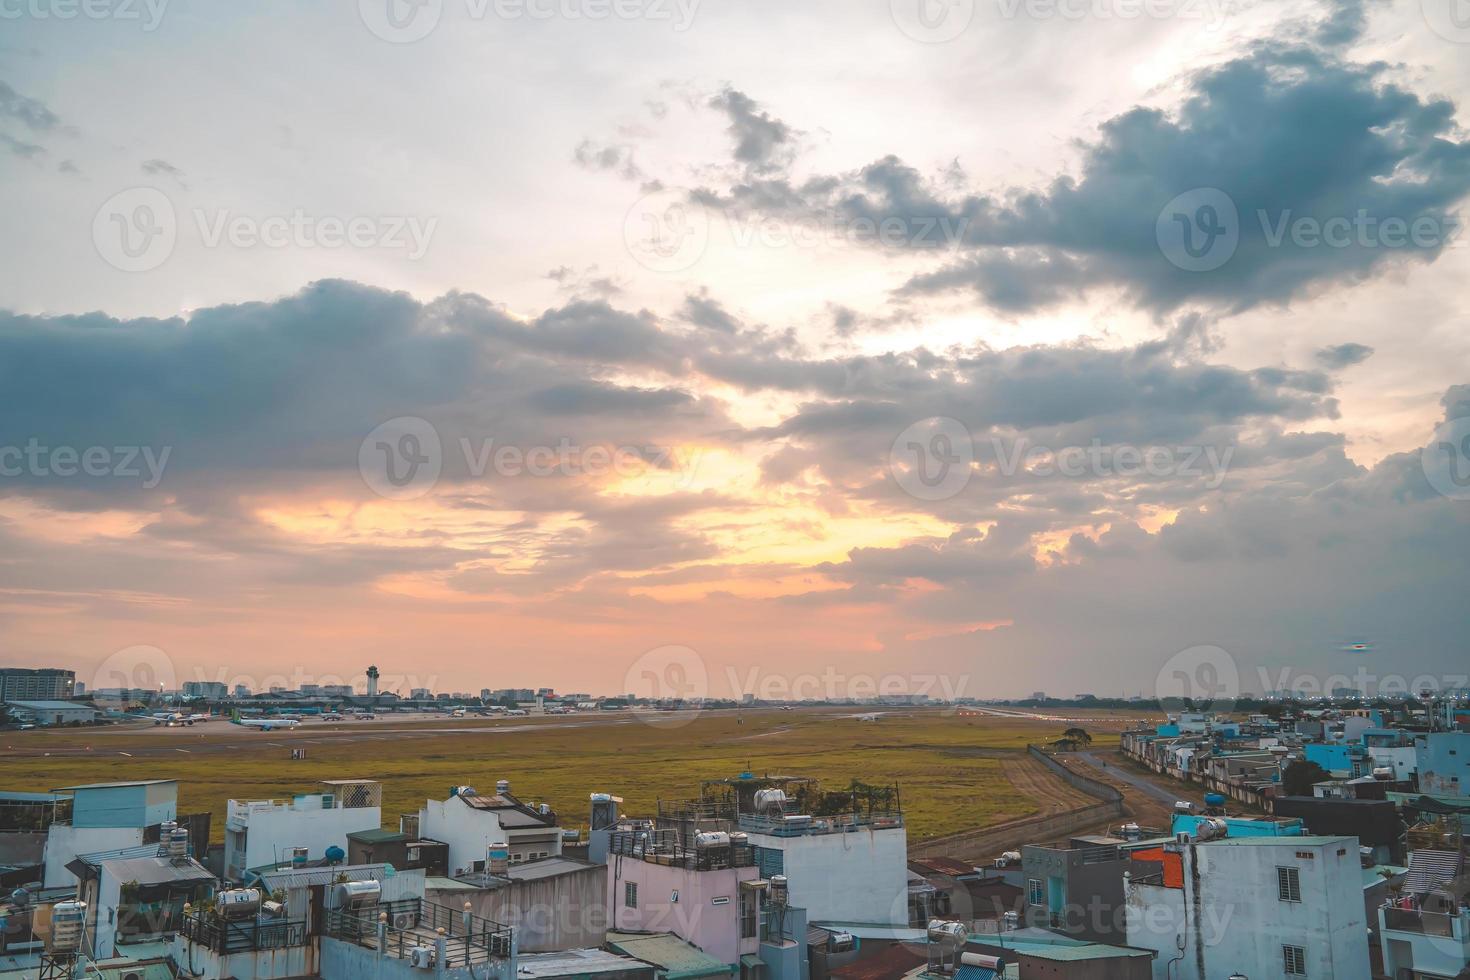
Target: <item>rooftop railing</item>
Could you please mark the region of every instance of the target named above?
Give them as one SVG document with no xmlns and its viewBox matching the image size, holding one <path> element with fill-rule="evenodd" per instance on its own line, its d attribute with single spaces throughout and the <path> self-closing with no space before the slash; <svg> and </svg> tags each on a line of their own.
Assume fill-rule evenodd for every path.
<svg viewBox="0 0 1470 980">
<path fill-rule="evenodd" d="M 904 827 L 902 812 L 885 812 L 841 814 L 817 817 L 788 813 L 740 813 L 736 824 L 741 831 L 779 837 L 787 837 L 854 832 Z"/>
<path fill-rule="evenodd" d="M 513 930 L 504 924 L 422 900 L 385 906 L 370 906 L 357 910 L 332 910 L 327 913 L 326 935 L 372 949 L 379 949 L 379 912 L 385 913 L 381 951 L 399 958 L 409 959 L 416 948 L 436 949 L 440 938 L 445 942 L 443 967 L 467 966 L 510 957 L 513 949 Z"/>
<path fill-rule="evenodd" d="M 696 839 L 692 847 L 674 830 L 656 830 L 652 831 L 617 831 L 609 837 L 609 853 L 636 858 L 652 863 L 701 871 L 729 868 L 751 867 L 755 865 L 754 849 L 747 843 L 732 842 L 728 844 L 700 847 Z"/>
<path fill-rule="evenodd" d="M 1395 931 L 1415 933 L 1431 937 L 1458 939 L 1462 942 L 1470 942 L 1470 909 L 1460 909 L 1454 913 L 1437 912 L 1417 909 L 1406 909 L 1389 904 L 1384 907 L 1384 928 Z"/>
<path fill-rule="evenodd" d="M 253 918 L 246 920 L 226 920 L 210 912 L 201 912 L 184 916 L 179 923 L 179 932 L 192 942 L 222 955 L 260 950 L 282 949 L 306 945 L 308 940 L 305 921 L 274 920 Z"/>
</svg>

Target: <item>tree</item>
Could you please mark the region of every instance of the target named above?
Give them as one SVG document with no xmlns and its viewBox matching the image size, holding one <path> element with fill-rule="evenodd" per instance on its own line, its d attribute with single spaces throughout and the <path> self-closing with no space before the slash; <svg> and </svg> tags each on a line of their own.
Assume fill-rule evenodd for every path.
<svg viewBox="0 0 1470 980">
<path fill-rule="evenodd" d="M 1331 779 L 1331 774 L 1316 763 L 1303 759 L 1298 759 L 1289 764 L 1283 772 L 1281 783 L 1284 795 L 1293 796 L 1311 796 L 1314 784 Z"/>
<path fill-rule="evenodd" d="M 1092 738 L 1086 730 L 1079 727 L 1073 727 L 1068 729 L 1063 733 L 1062 738 L 1073 742 L 1080 746 L 1085 747 L 1090 746 Z"/>
</svg>

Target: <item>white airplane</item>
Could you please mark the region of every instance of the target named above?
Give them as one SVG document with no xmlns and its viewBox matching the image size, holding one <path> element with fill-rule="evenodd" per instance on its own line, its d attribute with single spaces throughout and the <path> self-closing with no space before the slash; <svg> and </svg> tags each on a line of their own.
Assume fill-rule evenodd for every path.
<svg viewBox="0 0 1470 980">
<path fill-rule="evenodd" d="M 264 732 L 280 729 L 293 729 L 300 724 L 299 720 L 292 718 L 241 718 L 237 714 L 230 719 L 232 724 L 248 727 Z"/>
</svg>

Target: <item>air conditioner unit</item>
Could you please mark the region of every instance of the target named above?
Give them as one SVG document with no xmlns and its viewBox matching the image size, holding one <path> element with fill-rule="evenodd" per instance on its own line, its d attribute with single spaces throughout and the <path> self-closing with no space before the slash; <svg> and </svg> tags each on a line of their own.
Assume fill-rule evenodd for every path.
<svg viewBox="0 0 1470 980">
<path fill-rule="evenodd" d="M 432 947 L 424 946 L 417 946 L 410 949 L 410 964 L 412 968 L 428 970 L 434 968 L 435 951 Z"/>
<path fill-rule="evenodd" d="M 416 924 L 416 915 L 411 911 L 401 911 L 393 914 L 392 919 L 392 928 L 396 931 L 407 931 L 413 929 Z"/>
</svg>

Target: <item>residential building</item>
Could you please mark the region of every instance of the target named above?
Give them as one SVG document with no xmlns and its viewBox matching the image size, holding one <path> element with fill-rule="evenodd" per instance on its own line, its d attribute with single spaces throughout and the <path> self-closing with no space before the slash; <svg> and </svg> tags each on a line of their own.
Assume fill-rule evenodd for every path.
<svg viewBox="0 0 1470 980">
<path fill-rule="evenodd" d="M 503 865 L 492 870 L 464 874 L 453 880 L 431 881 L 426 899 L 449 907 L 460 908 L 467 906 L 474 915 L 502 923 L 516 931 L 518 950 L 529 954 L 601 946 L 605 940 L 608 926 L 607 882 L 609 867 L 605 865 L 561 856 Z"/>
<path fill-rule="evenodd" d="M 736 970 L 743 956 L 754 956 L 759 952 L 762 897 L 768 883 L 762 879 L 750 844 L 741 835 L 718 831 L 695 832 L 691 836 L 673 828 L 657 830 L 620 830 L 610 836 L 607 870 L 607 905 L 612 930 L 671 932 Z"/>
<path fill-rule="evenodd" d="M 339 848 L 345 859 L 349 833 L 381 827 L 381 783 L 368 780 L 323 780 L 320 792 L 297 794 L 288 799 L 228 800 L 224 847 L 224 874 L 230 881 L 243 881 L 251 870 L 325 857 L 328 848 Z"/>
<path fill-rule="evenodd" d="M 609 932 L 607 939 L 608 947 L 615 952 L 647 962 L 654 966 L 656 980 L 700 980 L 720 978 L 726 980 L 730 977 L 730 967 L 717 958 L 702 951 L 673 933 L 625 933 Z"/>
<path fill-rule="evenodd" d="M 70 864 L 80 880 L 78 897 L 87 904 L 89 923 L 85 933 L 88 954 L 95 960 L 106 960 L 125 952 L 121 948 L 130 944 L 154 942 L 178 933 L 186 904 L 201 902 L 215 893 L 217 881 L 213 874 L 187 855 L 187 843 L 174 851 L 166 840 L 162 843 L 82 855 Z"/>
<path fill-rule="evenodd" d="M 1077 939 L 1101 943 L 1121 942 L 1124 938 L 1120 912 L 1124 905 L 1124 872 L 1130 868 L 1130 858 L 1114 843 L 1079 838 L 1055 844 L 1027 845 L 1022 848 L 1022 874 L 1025 903 L 1023 917 L 1028 926 L 1049 930 Z"/>
<path fill-rule="evenodd" d="M 75 672 L 70 670 L 47 668 L 32 669 L 0 667 L 0 704 L 15 701 L 62 701 L 70 699 L 75 692 Z"/>
<path fill-rule="evenodd" d="M 44 848 L 44 886 L 50 888 L 74 885 L 78 878 L 69 866 L 80 854 L 104 852 L 140 846 L 165 823 L 177 820 L 177 783 L 173 780 L 143 780 L 120 782 L 85 784 L 55 789 L 53 793 L 70 795 L 70 815 L 64 813 L 49 825 Z"/>
<path fill-rule="evenodd" d="M 354 865 L 389 864 L 398 870 L 423 869 L 430 876 L 443 876 L 448 874 L 448 845 L 438 841 L 425 840 L 403 832 L 375 828 L 348 833 L 347 862 Z"/>
<path fill-rule="evenodd" d="M 1391 897 L 1377 911 L 1384 975 L 1415 980 L 1439 980 L 1463 976 L 1470 967 L 1470 880 L 1466 879 L 1464 853 L 1445 851 L 1414 851 L 1410 856 L 1410 864 L 1397 894 Z"/>
<path fill-rule="evenodd" d="M 1470 798 L 1470 732 L 1436 732 L 1415 736 L 1416 762 L 1420 791 L 1428 796 L 1459 798 Z"/>
<path fill-rule="evenodd" d="M 1205 840 L 1189 838 L 1165 846 L 1161 873 L 1131 875 L 1127 887 L 1126 941 L 1128 946 L 1155 950 L 1153 980 L 1208 980 L 1237 974 L 1252 977 L 1309 977 L 1339 980 L 1369 980 L 1371 975 L 1358 840 L 1342 836 L 1257 837 Z"/>
<path fill-rule="evenodd" d="M 706 794 L 718 789 L 728 792 L 735 811 L 734 829 L 746 834 L 763 878 L 781 873 L 789 880 L 790 904 L 803 909 L 812 923 L 836 922 L 907 926 L 908 919 L 907 888 L 908 881 L 906 832 L 897 787 L 867 787 L 856 784 L 849 790 L 825 792 L 809 777 L 742 777 L 705 783 Z"/>
<path fill-rule="evenodd" d="M 418 833 L 423 837 L 448 844 L 451 873 L 485 871 L 494 851 L 503 853 L 508 864 L 561 855 L 562 835 L 555 813 L 546 805 L 533 806 L 523 803 L 511 794 L 509 782 L 501 780 L 494 795 L 481 795 L 469 786 L 455 787 L 450 797 L 442 801 L 428 800 L 418 814 Z"/>
</svg>

